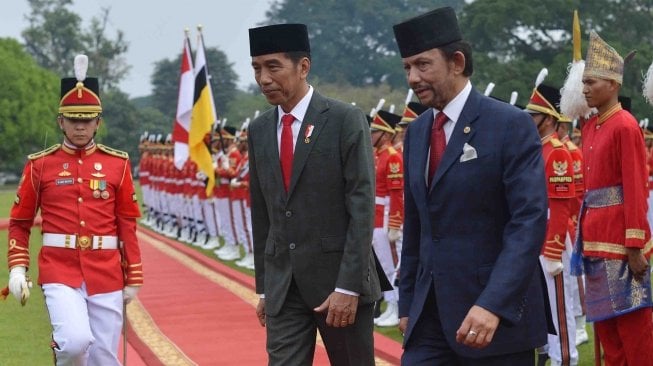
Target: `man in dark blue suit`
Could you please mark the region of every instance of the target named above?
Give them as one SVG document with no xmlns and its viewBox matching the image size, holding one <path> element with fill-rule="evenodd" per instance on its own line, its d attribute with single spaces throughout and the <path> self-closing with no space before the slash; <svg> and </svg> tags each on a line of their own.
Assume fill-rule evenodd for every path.
<svg viewBox="0 0 653 366">
<path fill-rule="evenodd" d="M 534 348 L 546 343 L 545 305 L 540 280 L 538 258 L 545 233 L 547 214 L 547 200 L 540 139 L 528 115 L 508 104 L 483 96 L 472 87 L 469 79 L 473 71 L 471 48 L 462 38 L 453 8 L 440 8 L 394 26 L 394 31 L 410 86 L 422 104 L 432 107 L 415 120 L 408 129 L 405 140 L 405 218 L 401 269 L 399 310 L 401 331 L 405 333 L 402 365 L 534 365 Z"/>
</svg>

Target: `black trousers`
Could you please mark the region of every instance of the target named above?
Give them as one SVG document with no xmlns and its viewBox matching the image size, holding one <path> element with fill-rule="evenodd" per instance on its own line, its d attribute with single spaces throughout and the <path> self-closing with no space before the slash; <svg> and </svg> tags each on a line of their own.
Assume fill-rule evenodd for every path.
<svg viewBox="0 0 653 366">
<path fill-rule="evenodd" d="M 355 324 L 342 328 L 334 328 L 326 325 L 326 313 L 316 313 L 304 301 L 293 279 L 281 312 L 275 316 L 266 316 L 267 342 L 267 348 L 270 366 L 312 366 L 316 339 L 316 332 L 319 331 L 325 346 L 331 365 L 346 366 L 371 366 L 375 365 L 374 358 L 373 331 L 373 303 L 358 306 Z"/>
</svg>

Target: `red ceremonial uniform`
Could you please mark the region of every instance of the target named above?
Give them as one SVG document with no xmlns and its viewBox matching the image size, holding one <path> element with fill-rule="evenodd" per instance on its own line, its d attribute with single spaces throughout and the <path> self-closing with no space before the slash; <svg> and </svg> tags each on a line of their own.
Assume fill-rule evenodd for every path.
<svg viewBox="0 0 653 366">
<path fill-rule="evenodd" d="M 399 230 L 403 222 L 403 160 L 401 155 L 393 147 L 389 146 L 380 148 L 376 156 L 376 195 L 375 218 L 375 227 L 380 228 L 384 226 L 384 208 L 386 204 L 389 206 L 389 216 L 388 229 L 394 229 Z"/>
<path fill-rule="evenodd" d="M 565 240 L 568 228 L 568 222 L 570 218 L 570 205 L 576 194 L 574 186 L 573 169 L 573 161 L 570 154 L 564 147 L 563 143 L 558 138 L 555 132 L 550 135 L 542 138 L 543 150 L 543 156 L 545 163 L 545 174 L 547 182 L 547 188 L 549 200 L 549 218 L 547 224 L 547 230 L 545 242 L 542 249 L 542 255 L 547 258 L 557 261 L 562 261 L 562 253 L 565 249 Z"/>
<path fill-rule="evenodd" d="M 132 180 L 127 154 L 101 145 L 95 145 L 85 150 L 74 150 L 62 145 L 54 145 L 48 149 L 30 156 L 24 170 L 10 217 L 8 261 L 9 267 L 20 266 L 29 267 L 29 234 L 35 217 L 40 208 L 45 243 L 39 254 L 39 284 L 58 283 L 79 289 L 84 281 L 89 295 L 122 290 L 124 286 L 140 286 L 143 282 L 142 263 L 136 235 L 136 220 L 140 215 Z M 123 248 L 123 255 L 119 249 L 100 249 L 103 240 L 109 241 L 110 237 L 117 237 Z M 47 243 L 46 234 L 60 234 L 47 236 L 54 242 Z M 55 239 L 66 241 L 54 243 Z"/>
<path fill-rule="evenodd" d="M 586 209 L 582 221 L 584 256 L 627 260 L 626 247 L 641 248 L 646 258 L 650 258 L 653 247 L 647 217 L 647 185 L 648 175 L 645 164 L 634 163 L 646 161 L 646 153 L 642 132 L 633 116 L 617 104 L 601 116 L 594 116 L 585 123 L 582 130 L 583 142 L 582 146 L 584 161 L 584 181 L 586 191 L 615 186 L 623 186 L 623 204 Z"/>
<path fill-rule="evenodd" d="M 576 228 L 578 224 L 578 217 L 583 199 L 584 195 L 583 168 L 583 158 L 581 149 L 572 142 L 568 136 L 560 140 L 564 143 L 572 158 L 573 162 L 573 173 L 576 196 L 576 200 L 571 200 L 570 207 L 570 215 L 569 230 L 571 241 L 575 240 L 576 234 Z"/>
</svg>

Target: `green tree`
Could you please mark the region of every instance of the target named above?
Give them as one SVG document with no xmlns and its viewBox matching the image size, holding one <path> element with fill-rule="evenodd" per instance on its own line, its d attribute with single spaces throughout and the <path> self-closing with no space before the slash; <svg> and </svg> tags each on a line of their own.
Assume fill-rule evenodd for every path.
<svg viewBox="0 0 653 366">
<path fill-rule="evenodd" d="M 119 149 L 128 152 L 132 161 L 132 164 L 136 164 L 138 160 L 138 143 L 140 135 L 143 130 L 140 125 L 141 115 L 134 105 L 130 103 L 128 97 L 125 93 L 118 91 L 111 91 L 101 96 L 103 107 L 103 125 L 97 138 L 98 142 L 105 144 L 113 148 Z"/>
<path fill-rule="evenodd" d="M 100 18 L 92 18 L 89 29 L 81 30 L 81 17 L 67 8 L 72 4 L 72 0 L 28 0 L 32 12 L 27 17 L 29 25 L 22 33 L 24 39 L 27 52 L 32 55 L 39 65 L 62 76 L 73 75 L 73 61 L 75 54 L 84 53 L 89 56 L 89 74 L 100 78 L 103 91 L 114 89 L 126 75 L 129 69 L 123 56 L 128 46 L 121 31 L 118 31 L 115 39 L 110 39 L 107 35 L 106 25 L 109 19 L 109 9 L 101 9 Z"/>
<path fill-rule="evenodd" d="M 59 97 L 59 79 L 53 73 L 42 68 L 25 52 L 20 44 L 15 39 L 0 38 L 0 86 L 0 135 L 2 139 L 0 146 L 0 170 L 20 171 L 27 154 L 39 151 L 52 144 L 60 141 L 61 137 L 55 122 Z"/>
<path fill-rule="evenodd" d="M 653 12 L 651 2 L 635 0 L 612 1 L 608 0 L 595 0 L 591 4 L 577 0 L 552 0 L 544 2 L 525 2 L 517 0 L 486 0 L 473 2 L 464 7 L 460 15 L 460 23 L 464 37 L 473 44 L 475 71 L 473 80 L 476 85 L 483 88 L 490 82 L 494 82 L 496 87 L 492 95 L 507 100 L 514 89 L 520 95 L 518 103 L 525 104 L 530 96 L 537 74 L 544 66 L 550 71 L 545 83 L 558 87 L 563 85 L 568 65 L 572 58 L 572 46 L 571 35 L 573 10 L 578 8 L 581 22 L 583 59 L 586 54 L 590 30 L 595 30 L 624 57 L 632 49 L 638 49 L 638 56 L 626 66 L 621 94 L 633 98 L 633 113 L 641 119 L 651 109 L 645 106 L 641 93 L 641 74 L 648 66 L 653 55 L 653 30 L 649 25 Z"/>
<path fill-rule="evenodd" d="M 464 6 L 464 0 L 365 0 L 351 1 L 329 0 L 318 1 L 298 0 L 277 0 L 272 3 L 271 8 L 266 14 L 266 24 L 300 21 L 307 24 L 312 46 L 311 52 L 313 60 L 311 73 L 323 80 L 338 83 L 348 83 L 357 86 L 387 82 L 394 87 L 404 87 L 406 83 L 392 29 L 392 25 L 416 15 L 441 6 L 451 6 L 458 10 Z"/>
<path fill-rule="evenodd" d="M 153 91 L 152 100 L 152 106 L 160 110 L 166 118 L 170 118 L 170 125 L 175 119 L 179 85 L 181 58 L 181 52 L 175 59 L 165 59 L 155 62 L 154 71 L 152 72 L 151 81 Z M 233 69 L 233 64 L 228 61 L 226 54 L 217 48 L 213 47 L 209 47 L 205 50 L 210 77 L 210 82 L 213 94 L 217 115 L 222 116 L 227 112 L 227 106 L 236 96 L 236 84 L 238 80 L 238 76 Z"/>
</svg>

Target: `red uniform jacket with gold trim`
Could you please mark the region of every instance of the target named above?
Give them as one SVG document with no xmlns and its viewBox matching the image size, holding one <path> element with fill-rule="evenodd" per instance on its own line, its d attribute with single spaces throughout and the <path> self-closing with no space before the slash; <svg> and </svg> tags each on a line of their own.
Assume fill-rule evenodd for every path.
<svg viewBox="0 0 653 366">
<path fill-rule="evenodd" d="M 584 255 L 603 258 L 627 259 L 626 247 L 641 248 L 646 258 L 650 258 L 653 247 L 647 218 L 648 176 L 646 165 L 646 153 L 643 135 L 638 123 L 632 115 L 618 105 L 601 115 L 594 116 L 583 125 L 582 134 L 583 138 L 582 151 L 584 159 L 584 180 L 586 192 L 607 187 L 623 186 L 623 204 L 597 208 L 586 208 L 582 218 L 582 228 Z"/>
<path fill-rule="evenodd" d="M 135 193 L 127 154 L 99 145 L 86 150 L 74 150 L 56 145 L 45 151 L 32 155 L 25 166 L 15 201 L 10 213 L 8 263 L 10 268 L 17 266 L 30 267 L 29 244 L 30 229 L 39 209 L 42 217 L 42 232 L 47 233 L 83 236 L 117 236 L 123 247 L 123 254 L 117 249 L 86 249 L 43 246 L 38 257 L 39 273 L 39 284 L 59 283 L 78 288 L 85 282 L 89 295 L 120 290 L 125 286 L 140 286 L 144 282 L 140 251 L 136 235 L 136 220 L 140 215 Z M 98 189 L 103 195 L 94 194 Z"/>
<path fill-rule="evenodd" d="M 583 159 L 581 149 L 570 140 L 568 136 L 566 136 L 560 140 L 564 143 L 565 147 L 569 152 L 573 161 L 574 184 L 576 193 L 576 200 L 571 200 L 570 209 L 570 217 L 568 231 L 572 242 L 575 241 L 578 222 L 578 217 L 583 199 L 584 195 L 583 168 Z"/>
<path fill-rule="evenodd" d="M 249 206 L 249 162 L 248 151 L 243 152 L 236 168 L 236 173 L 234 178 L 238 181 L 238 187 L 232 187 L 232 198 L 238 200 L 242 200 L 246 201 L 247 206 Z"/>
<path fill-rule="evenodd" d="M 561 261 L 562 253 L 565 249 L 565 240 L 567 233 L 570 216 L 570 208 L 572 201 L 576 199 L 576 195 L 573 174 L 573 161 L 570 154 L 564 147 L 563 143 L 557 138 L 557 134 L 554 133 L 542 139 L 543 148 L 542 149 L 545 166 L 545 175 L 547 183 L 547 188 L 549 207 L 549 217 L 547 223 L 546 239 L 541 252 L 543 256 L 552 260 Z"/>
<path fill-rule="evenodd" d="M 400 229 L 403 222 L 403 211 L 404 207 L 403 198 L 403 185 L 404 181 L 403 176 L 403 157 L 392 146 L 380 148 L 377 152 L 376 157 L 376 194 L 377 200 L 382 200 L 387 197 L 389 208 L 389 216 L 388 229 Z M 375 206 L 375 227 L 379 228 L 383 227 L 385 206 L 378 202 Z"/>
</svg>

